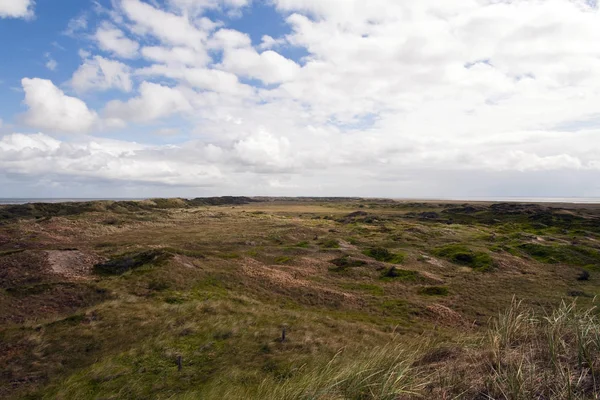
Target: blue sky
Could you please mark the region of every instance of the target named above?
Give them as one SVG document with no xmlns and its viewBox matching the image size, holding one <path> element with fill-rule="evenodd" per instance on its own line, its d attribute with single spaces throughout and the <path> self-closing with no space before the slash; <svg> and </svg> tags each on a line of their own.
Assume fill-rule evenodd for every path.
<svg viewBox="0 0 600 400">
<path fill-rule="evenodd" d="M 600 196 L 600 183 L 595 179 L 600 169 L 600 15 L 596 1 L 568 0 L 489 2 L 474 0 L 421 1 L 395 0 L 221 0 L 0 0 L 0 140 L 0 197 L 111 197 L 223 195 L 342 195 L 451 198 L 523 196 Z"/>
<path fill-rule="evenodd" d="M 35 4 L 35 17 L 28 19 L 2 19 L 0 25 L 0 37 L 14 38 L 16 39 L 0 41 L 0 52 L 12 55 L 8 62 L 0 64 L 0 75 L 3 89 L 0 98 L 0 119 L 19 128 L 19 132 L 37 132 L 19 121 L 18 115 L 27 108 L 22 104 L 23 97 L 21 82 L 22 77 L 35 77 L 52 80 L 56 85 L 69 92 L 68 81 L 81 63 L 80 49 L 104 55 L 111 53 L 96 48 L 87 38 L 98 25 L 105 21 L 105 11 L 111 9 L 113 3 L 108 0 L 59 0 L 60 8 L 55 0 L 37 0 Z M 231 13 L 228 7 L 217 7 L 208 10 L 202 15 L 227 27 L 248 34 L 254 45 L 259 46 L 263 35 L 279 37 L 289 34 L 290 28 L 285 22 L 285 14 L 277 12 L 273 4 L 266 2 L 256 2 L 243 8 L 244 12 Z M 129 138 L 154 143 L 161 143 L 178 139 L 144 135 L 144 130 L 133 126 L 126 129 L 100 133 L 99 135 L 116 138 Z M 100 107 L 108 100 L 128 98 L 125 94 L 113 90 L 103 93 L 86 93 L 83 97 L 88 105 Z M 302 49 L 290 46 L 282 49 L 281 54 L 299 63 L 306 54 Z M 86 27 L 74 33 L 69 33 L 69 25 L 79 20 L 85 21 Z M 149 64 L 145 59 L 130 60 L 130 65 L 140 68 Z M 185 121 L 179 120 L 167 121 L 167 125 L 189 127 Z M 256 86 L 264 86 L 260 80 L 243 79 Z M 49 69 L 47 65 L 51 59 L 57 62 L 54 70 Z M 153 2 L 163 7 L 168 6 L 168 1 Z M 219 62 L 219 54 L 215 53 L 213 58 L 214 62 Z M 155 42 L 152 38 L 148 38 L 147 44 Z M 185 140 L 186 136 L 180 136 L 179 140 Z"/>
</svg>

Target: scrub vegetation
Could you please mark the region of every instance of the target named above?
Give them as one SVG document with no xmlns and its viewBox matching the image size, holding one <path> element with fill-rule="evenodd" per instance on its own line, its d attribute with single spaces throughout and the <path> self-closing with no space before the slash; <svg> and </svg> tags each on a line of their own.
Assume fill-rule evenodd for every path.
<svg viewBox="0 0 600 400">
<path fill-rule="evenodd" d="M 348 198 L 211 198 L 0 206 L 0 398 L 7 399 L 439 399 L 594 399 L 600 397 L 600 324 L 594 302 L 600 282 L 600 205 L 417 202 Z"/>
</svg>

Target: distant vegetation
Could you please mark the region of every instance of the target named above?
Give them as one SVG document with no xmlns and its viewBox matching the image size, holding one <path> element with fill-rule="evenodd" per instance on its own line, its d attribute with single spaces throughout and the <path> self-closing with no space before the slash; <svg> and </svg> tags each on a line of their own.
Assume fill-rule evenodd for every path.
<svg viewBox="0 0 600 400">
<path fill-rule="evenodd" d="M 423 202 L 349 198 L 220 198 L 164 199 L 0 206 L 0 387 L 1 399 L 350 399 L 354 400 L 471 399 L 600 399 L 600 324 L 594 298 L 600 294 L 600 205 L 561 205 Z"/>
</svg>

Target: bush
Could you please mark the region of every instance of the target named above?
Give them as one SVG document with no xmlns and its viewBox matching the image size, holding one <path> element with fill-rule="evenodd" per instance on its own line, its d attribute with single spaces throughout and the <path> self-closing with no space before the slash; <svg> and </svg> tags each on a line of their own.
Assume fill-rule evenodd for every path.
<svg viewBox="0 0 600 400">
<path fill-rule="evenodd" d="M 493 258 L 488 253 L 474 251 L 463 245 L 448 245 L 433 250 L 432 254 L 446 259 L 456 264 L 467 266 L 480 271 L 487 271 L 493 266 Z"/>
<path fill-rule="evenodd" d="M 405 258 L 403 254 L 398 254 L 392 253 L 388 250 L 384 248 L 380 247 L 376 247 L 367 250 L 362 253 L 376 260 L 381 262 L 385 262 L 395 264 L 399 264 L 403 262 Z"/>
<path fill-rule="evenodd" d="M 363 266 L 367 264 L 365 261 L 357 259 L 352 258 L 348 255 L 344 255 L 344 256 L 328 261 L 334 265 L 338 268 L 331 268 L 330 271 L 335 272 L 343 272 L 350 268 L 359 267 Z"/>
<path fill-rule="evenodd" d="M 409 281 L 413 281 L 417 280 L 419 276 L 418 272 L 414 271 L 399 269 L 395 267 L 392 267 L 386 271 L 382 275 L 382 279 L 396 279 Z"/>
<path fill-rule="evenodd" d="M 584 270 L 582 270 L 578 276 L 577 279 L 579 281 L 585 281 L 589 280 L 590 276 L 590 274 L 588 271 Z"/>
<path fill-rule="evenodd" d="M 449 290 L 447 287 L 437 286 L 427 286 L 429 287 L 424 287 L 419 290 L 419 293 L 423 295 L 430 296 L 446 296 L 449 294 Z"/>
<path fill-rule="evenodd" d="M 150 264 L 157 264 L 166 260 L 171 257 L 171 254 L 161 250 L 152 250 L 139 253 L 132 253 L 111 259 L 105 263 L 96 264 L 93 269 L 94 273 L 101 275 L 121 275 L 128 271 Z"/>
</svg>

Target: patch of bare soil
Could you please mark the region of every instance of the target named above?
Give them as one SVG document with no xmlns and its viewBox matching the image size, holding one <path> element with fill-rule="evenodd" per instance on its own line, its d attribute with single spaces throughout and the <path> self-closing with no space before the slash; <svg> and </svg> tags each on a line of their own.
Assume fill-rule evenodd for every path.
<svg viewBox="0 0 600 400">
<path fill-rule="evenodd" d="M 359 249 L 355 246 L 343 240 L 339 240 L 339 245 L 341 249 L 346 250 L 357 250 Z"/>
<path fill-rule="evenodd" d="M 419 271 L 420 274 L 425 278 L 435 283 L 444 283 L 444 281 L 442 278 L 435 274 L 425 271 Z"/>
<path fill-rule="evenodd" d="M 69 251 L 55 250 L 45 251 L 47 257 L 49 266 L 52 272 L 70 280 L 76 280 L 87 279 L 91 274 L 93 266 L 103 260 L 99 257 L 92 254 L 87 254 L 77 250 Z"/>
<path fill-rule="evenodd" d="M 426 308 L 432 320 L 437 324 L 447 326 L 467 326 L 468 323 L 461 314 L 453 310 L 446 306 L 439 304 L 432 304 Z"/>
<path fill-rule="evenodd" d="M 497 256 L 496 261 L 498 268 L 504 272 L 508 273 L 517 274 L 535 274 L 531 264 L 524 260 L 518 257 L 513 256 L 508 254 L 501 254 Z"/>
<path fill-rule="evenodd" d="M 175 255 L 172 260 L 178 264 L 186 268 L 193 269 L 198 268 L 197 264 L 196 266 L 196 261 L 188 257 L 180 255 Z"/>
<path fill-rule="evenodd" d="M 431 265 L 438 267 L 444 267 L 444 264 L 439 260 L 430 256 L 422 255 L 423 258 L 425 262 Z"/>
</svg>

